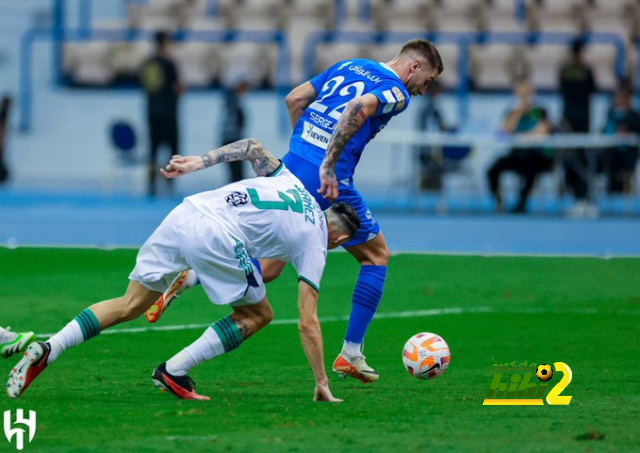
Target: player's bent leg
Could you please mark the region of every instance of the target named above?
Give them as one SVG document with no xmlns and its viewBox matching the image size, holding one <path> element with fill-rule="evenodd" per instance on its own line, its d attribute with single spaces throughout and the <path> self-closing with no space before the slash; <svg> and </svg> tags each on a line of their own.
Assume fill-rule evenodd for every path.
<svg viewBox="0 0 640 453">
<path fill-rule="evenodd" d="M 92 305 L 89 309 L 96 317 L 102 330 L 124 322 L 132 320 L 137 318 L 149 308 L 162 294 L 156 291 L 149 289 L 137 281 L 131 280 L 126 292 L 122 297 L 105 301 Z"/>
<path fill-rule="evenodd" d="M 179 273 L 168 289 L 146 310 L 145 315 L 146 320 L 151 323 L 155 323 L 175 300 L 187 290 L 199 283 L 199 282 L 194 270 L 186 270 Z"/>
<path fill-rule="evenodd" d="M 87 341 L 100 334 L 102 330 L 117 324 L 136 318 L 146 310 L 157 298 L 160 294 L 147 288 L 135 281 L 131 281 L 124 296 L 98 303 L 86 309 L 60 331 L 45 342 L 33 343 L 27 350 L 24 356 L 12 370 L 7 383 L 7 392 L 10 397 L 16 398 L 23 394 L 34 380 L 40 375 L 45 368 L 56 360 L 60 354 L 70 348 Z"/>
<path fill-rule="evenodd" d="M 205 331 L 200 338 L 154 370 L 152 377 L 154 384 L 182 399 L 192 399 L 205 400 L 210 398 L 196 393 L 194 381 L 186 375 L 193 367 L 238 348 L 243 342 L 265 326 L 273 319 L 273 311 L 266 297 L 256 304 L 232 306 L 233 310 L 232 314 L 218 321 Z"/>
<path fill-rule="evenodd" d="M 343 376 L 348 375 L 365 382 L 376 381 L 379 377 L 377 372 L 366 364 L 365 358 L 362 354 L 361 349 L 365 334 L 381 300 L 385 283 L 387 266 L 390 255 L 383 233 L 379 233 L 376 237 L 369 241 L 345 248 L 361 263 L 361 268 L 353 295 L 351 312 L 343 349 L 333 365 L 334 371 Z"/>
<path fill-rule="evenodd" d="M 175 300 L 188 289 L 199 284 L 199 280 L 193 270 L 188 270 L 180 273 L 176 278 L 167 291 L 145 312 L 145 316 L 148 322 L 153 323 L 157 322 L 164 313 Z M 268 283 L 278 278 L 281 274 L 286 264 L 285 262 L 277 259 L 262 259 L 260 260 L 252 260 L 258 270 L 261 274 L 264 283 Z"/>
</svg>

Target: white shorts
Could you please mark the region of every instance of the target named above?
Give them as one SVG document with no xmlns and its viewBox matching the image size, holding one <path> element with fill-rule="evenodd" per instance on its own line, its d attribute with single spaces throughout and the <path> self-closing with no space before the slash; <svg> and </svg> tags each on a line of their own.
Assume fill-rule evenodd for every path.
<svg viewBox="0 0 640 453">
<path fill-rule="evenodd" d="M 218 305 L 242 305 L 255 304 L 264 299 L 266 292 L 261 276 L 251 261 L 244 244 L 219 223 L 203 214 L 190 204 L 183 202 L 172 211 L 142 246 L 138 254 L 135 267 L 129 277 L 151 290 L 164 293 L 182 270 L 193 269 L 211 301 Z"/>
</svg>

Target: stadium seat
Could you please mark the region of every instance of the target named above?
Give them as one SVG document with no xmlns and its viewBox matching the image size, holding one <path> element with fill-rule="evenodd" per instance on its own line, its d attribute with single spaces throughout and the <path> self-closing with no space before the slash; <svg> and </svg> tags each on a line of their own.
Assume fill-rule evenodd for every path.
<svg viewBox="0 0 640 453">
<path fill-rule="evenodd" d="M 614 65 L 615 61 L 615 49 L 610 45 L 597 45 L 591 44 L 585 47 L 585 60 L 590 63 L 597 85 L 599 89 L 610 90 L 614 89 L 617 83 L 617 78 Z"/>
<path fill-rule="evenodd" d="M 139 70 L 146 59 L 151 53 L 151 44 L 146 41 L 122 41 L 114 43 L 110 48 L 106 58 L 106 63 L 115 74 L 116 81 L 121 82 L 137 82 Z"/>
<path fill-rule="evenodd" d="M 456 89 L 459 83 L 458 63 L 459 49 L 457 45 L 451 44 L 437 44 L 437 47 L 440 54 L 445 69 L 438 78 L 438 80 L 446 89 Z"/>
<path fill-rule="evenodd" d="M 218 43 L 192 42 L 187 41 L 176 46 L 174 53 L 176 62 L 178 65 L 181 78 L 183 83 L 191 87 L 206 87 L 210 86 L 217 80 L 220 69 L 220 54 L 222 45 Z"/>
<path fill-rule="evenodd" d="M 530 59 L 533 69 L 532 77 L 531 81 L 536 89 L 551 90 L 556 90 L 559 85 L 559 76 L 558 72 L 561 64 L 568 58 L 568 47 L 556 45 L 542 45 L 535 45 L 530 47 Z"/>
<path fill-rule="evenodd" d="M 255 85 L 259 86 L 268 80 L 268 59 L 266 54 L 263 50 L 266 45 L 259 45 L 255 43 L 247 42 L 240 42 L 226 44 L 222 47 L 221 54 L 219 80 L 223 86 L 229 86 L 236 82 L 239 77 Z"/>
<path fill-rule="evenodd" d="M 490 0 L 488 8 L 490 11 L 491 15 L 496 15 L 509 16 L 514 17 L 516 13 L 516 1 L 512 0 Z"/>
<path fill-rule="evenodd" d="M 106 174 L 106 179 L 103 186 L 104 193 L 113 194 L 117 189 L 123 189 L 128 193 L 134 195 L 142 193 L 143 188 L 142 186 L 145 168 L 137 155 L 138 142 L 136 132 L 133 125 L 129 120 L 123 119 L 117 119 L 111 123 L 108 129 L 109 140 L 113 151 L 111 158 L 111 163 Z"/>
<path fill-rule="evenodd" d="M 472 54 L 477 70 L 472 73 L 477 88 L 493 90 L 495 89 L 504 90 L 510 89 L 513 85 L 514 80 L 531 77 L 532 69 L 532 64 L 529 59 L 529 50 L 527 46 L 517 46 L 498 44 L 488 45 L 472 46 Z"/>
<path fill-rule="evenodd" d="M 321 72 L 339 61 L 357 58 L 371 58 L 373 55 L 369 46 L 357 44 L 350 44 L 340 44 L 320 45 L 318 49 L 318 57 L 316 67 L 316 72 Z"/>
<path fill-rule="evenodd" d="M 291 16 L 287 27 L 287 31 L 291 48 L 291 57 L 292 69 L 291 78 L 294 84 L 298 84 L 304 81 L 310 75 L 306 73 L 307 69 L 304 65 L 304 56 L 305 46 L 308 38 L 311 33 L 327 29 L 329 24 L 329 17 L 325 16 L 316 17 L 304 15 Z"/>
<path fill-rule="evenodd" d="M 74 82 L 80 85 L 107 85 L 111 84 L 114 78 L 115 74 L 114 70 L 107 64 L 108 57 L 113 43 L 102 41 L 90 41 L 92 42 L 72 43 L 67 43 L 67 60 L 70 70 L 69 74 Z"/>
</svg>

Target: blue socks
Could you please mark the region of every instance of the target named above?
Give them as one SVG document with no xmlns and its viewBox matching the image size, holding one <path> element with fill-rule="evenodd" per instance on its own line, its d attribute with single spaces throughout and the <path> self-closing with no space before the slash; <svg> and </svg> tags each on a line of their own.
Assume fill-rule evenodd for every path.
<svg viewBox="0 0 640 453">
<path fill-rule="evenodd" d="M 352 301 L 352 307 L 345 340 L 351 342 L 359 344 L 363 342 L 365 334 L 370 323 L 373 318 L 382 297 L 387 271 L 387 266 L 363 265 L 361 269 L 355 288 Z"/>
</svg>

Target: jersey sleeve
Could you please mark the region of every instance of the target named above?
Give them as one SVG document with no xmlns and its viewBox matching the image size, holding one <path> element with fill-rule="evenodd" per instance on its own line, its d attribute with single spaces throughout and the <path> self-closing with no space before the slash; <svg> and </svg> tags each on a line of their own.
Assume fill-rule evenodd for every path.
<svg viewBox="0 0 640 453">
<path fill-rule="evenodd" d="M 379 87 L 375 87 L 370 93 L 375 95 L 378 99 L 380 103 L 376 112 L 375 116 L 378 116 L 391 114 L 395 115 L 405 110 L 409 102 L 409 95 L 405 88 L 400 83 L 396 84 L 392 83 L 385 83 Z"/>
<path fill-rule="evenodd" d="M 293 258 L 292 263 L 298 274 L 298 279 L 304 281 L 318 291 L 320 288 L 320 284 L 326 261 L 326 249 L 320 248 L 312 248 L 304 251 Z"/>
<path fill-rule="evenodd" d="M 326 70 L 309 80 L 318 95 L 321 93 L 323 85 L 325 84 L 329 70 Z"/>
</svg>

